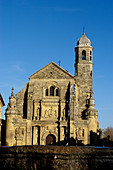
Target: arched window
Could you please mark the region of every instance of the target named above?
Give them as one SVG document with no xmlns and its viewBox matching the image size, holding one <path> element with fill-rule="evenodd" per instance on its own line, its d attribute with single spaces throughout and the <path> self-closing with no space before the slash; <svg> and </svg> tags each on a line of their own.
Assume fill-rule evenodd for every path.
<svg viewBox="0 0 113 170">
<path fill-rule="evenodd" d="M 90 51 L 90 62 L 92 59 L 92 51 Z"/>
<path fill-rule="evenodd" d="M 56 91 L 56 96 L 59 96 L 59 92 L 57 88 Z"/>
<path fill-rule="evenodd" d="M 56 143 L 56 137 L 52 134 L 48 134 L 48 136 L 46 138 L 46 145 L 51 145 Z"/>
<path fill-rule="evenodd" d="M 86 60 L 86 51 L 84 49 L 82 52 L 82 60 Z"/>
<path fill-rule="evenodd" d="M 52 85 L 50 88 L 50 96 L 54 96 L 54 87 Z"/>
<path fill-rule="evenodd" d="M 45 94 L 47 97 L 48 95 L 48 89 L 46 89 Z"/>
</svg>

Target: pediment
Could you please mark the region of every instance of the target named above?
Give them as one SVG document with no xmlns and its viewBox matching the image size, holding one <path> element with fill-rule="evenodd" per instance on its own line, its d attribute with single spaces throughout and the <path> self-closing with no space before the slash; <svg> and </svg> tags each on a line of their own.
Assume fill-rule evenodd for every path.
<svg viewBox="0 0 113 170">
<path fill-rule="evenodd" d="M 30 79 L 70 79 L 75 77 L 68 72 L 53 62 L 52 62 L 50 63 L 38 71 L 32 75 L 31 74 Z"/>
</svg>

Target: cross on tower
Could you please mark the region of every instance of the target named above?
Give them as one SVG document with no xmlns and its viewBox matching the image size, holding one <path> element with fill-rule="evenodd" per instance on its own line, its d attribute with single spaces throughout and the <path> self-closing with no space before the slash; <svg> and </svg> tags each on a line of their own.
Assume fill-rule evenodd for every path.
<svg viewBox="0 0 113 170">
<path fill-rule="evenodd" d="M 84 29 L 84 24 L 83 27 L 83 36 L 85 34 Z"/>
<path fill-rule="evenodd" d="M 61 61 L 59 60 L 58 62 L 60 67 Z"/>
</svg>

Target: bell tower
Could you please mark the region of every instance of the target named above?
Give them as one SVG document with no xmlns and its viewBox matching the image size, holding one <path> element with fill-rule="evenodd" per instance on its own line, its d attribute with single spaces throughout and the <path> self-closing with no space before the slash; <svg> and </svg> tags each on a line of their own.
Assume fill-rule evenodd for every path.
<svg viewBox="0 0 113 170">
<path fill-rule="evenodd" d="M 84 32 L 81 38 L 77 41 L 77 45 L 75 48 L 75 82 L 77 86 L 77 128 L 76 133 L 77 131 L 77 136 L 78 140 L 83 140 L 81 141 L 85 144 L 91 144 L 91 139 L 93 139 L 92 135 L 96 133 L 97 133 L 98 125 L 97 121 L 98 113 L 98 111 L 93 107 L 95 106 L 93 96 L 93 89 L 92 85 L 93 79 L 93 64 L 92 55 L 93 47 L 91 46 L 91 42 L 86 36 Z"/>
<path fill-rule="evenodd" d="M 78 114 L 81 115 L 86 108 L 87 110 L 87 104 L 88 100 L 90 97 L 90 92 L 93 91 L 92 88 L 92 70 L 93 66 L 92 59 L 92 55 L 93 47 L 91 46 L 91 42 L 86 36 L 84 32 L 81 38 L 77 41 L 77 46 L 75 48 L 75 75 L 76 83 L 78 87 Z"/>
</svg>

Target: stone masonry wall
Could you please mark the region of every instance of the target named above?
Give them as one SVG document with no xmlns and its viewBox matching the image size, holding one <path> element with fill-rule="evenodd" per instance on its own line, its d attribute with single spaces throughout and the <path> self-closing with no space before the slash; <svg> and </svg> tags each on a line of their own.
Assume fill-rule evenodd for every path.
<svg viewBox="0 0 113 170">
<path fill-rule="evenodd" d="M 14 169 L 16 168 L 17 170 L 21 169 L 22 170 L 27 169 L 34 170 L 39 169 L 43 170 L 47 169 L 51 170 L 52 169 L 58 170 L 56 169 L 65 170 L 91 170 L 95 169 L 95 170 L 99 169 L 103 169 L 104 170 L 109 169 L 109 170 L 113 169 L 113 148 L 97 148 L 79 147 L 65 146 L 67 147 L 61 146 L 16 146 L 14 147 L 0 147 L 0 169 Z"/>
</svg>

